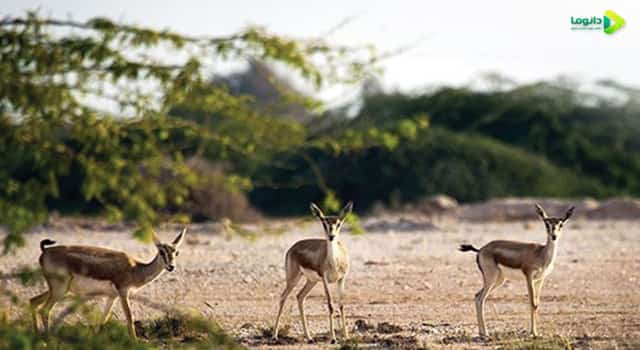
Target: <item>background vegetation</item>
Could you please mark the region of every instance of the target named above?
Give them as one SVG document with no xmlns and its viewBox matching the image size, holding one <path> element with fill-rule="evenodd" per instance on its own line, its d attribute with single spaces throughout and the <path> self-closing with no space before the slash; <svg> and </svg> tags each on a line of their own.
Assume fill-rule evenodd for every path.
<svg viewBox="0 0 640 350">
<path fill-rule="evenodd" d="M 469 88 L 439 87 L 423 93 L 413 94 L 364 89 L 358 113 L 353 117 L 347 117 L 345 110 L 332 111 L 325 118 L 333 122 L 311 137 L 312 141 L 295 150 L 275 156 L 285 167 L 267 165 L 255 177 L 269 176 L 264 182 L 277 185 L 258 187 L 251 192 L 252 202 L 266 211 L 284 214 L 296 209 L 286 204 L 320 196 L 323 187 L 314 182 L 315 173 L 321 173 L 338 197 L 357 198 L 360 209 L 365 209 L 378 200 L 390 206 L 418 200 L 426 195 L 444 193 L 464 202 L 484 200 L 499 196 L 601 197 L 618 195 L 639 196 L 640 162 L 640 91 L 608 81 L 597 82 L 598 91 L 608 91 L 608 97 L 581 92 L 582 87 L 559 80 L 518 86 L 496 86 L 491 89 L 476 90 Z M 391 133 L 382 137 L 382 142 L 370 145 L 357 145 L 361 140 L 386 130 Z M 337 140 L 349 140 L 352 147 L 345 147 Z M 311 158 L 316 167 L 308 168 L 306 158 Z M 338 145 L 326 148 L 321 140 Z M 291 188 L 286 188 L 287 184 L 296 184 Z"/>
<path fill-rule="evenodd" d="M 31 12 L 24 18 L 7 18 L 0 22 L 0 191 L 0 223 L 6 226 L 8 233 L 4 241 L 7 251 L 22 243 L 22 232 L 46 219 L 51 209 L 68 213 L 100 213 L 114 220 L 134 220 L 140 228 L 136 233 L 139 237 L 149 239 L 152 225 L 164 219 L 183 221 L 198 217 L 216 218 L 222 215 L 241 215 L 235 203 L 244 203 L 237 193 L 251 189 L 250 175 L 260 165 L 270 161 L 271 155 L 304 142 L 307 133 L 302 124 L 277 118 L 247 95 L 232 94 L 228 84 L 211 82 L 207 77 L 207 63 L 231 61 L 261 61 L 282 65 L 315 86 L 356 79 L 373 63 L 374 57 L 369 48 L 332 47 L 317 39 L 293 39 L 274 35 L 260 28 L 252 27 L 228 36 L 200 38 L 120 24 L 105 18 L 95 18 L 85 22 L 41 18 Z M 311 108 L 315 106 L 311 99 L 293 97 L 302 107 Z M 222 210 L 214 213 L 199 208 L 203 203 Z M 211 187 L 219 190 L 223 195 L 206 196 Z M 220 201 L 221 205 L 208 203 L 209 199 Z M 284 97 L 290 94 L 284 89 L 279 93 Z"/>
<path fill-rule="evenodd" d="M 46 220 L 49 213 L 104 215 L 112 220 L 131 220 L 139 226 L 138 237 L 148 238 L 152 226 L 163 220 L 253 220 L 262 214 L 289 215 L 305 213 L 309 201 L 321 201 L 328 210 L 338 209 L 341 199 L 354 199 L 361 211 L 378 202 L 394 207 L 433 194 L 446 193 L 462 201 L 477 201 L 498 196 L 607 196 L 640 194 L 640 91 L 609 81 L 597 82 L 598 91 L 609 91 L 608 95 L 584 93 L 580 86 L 563 80 L 518 86 L 496 78 L 490 88 L 440 87 L 417 93 L 385 92 L 374 78 L 377 56 L 371 47 L 336 47 L 317 39 L 286 38 L 252 27 L 225 37 L 199 38 L 116 23 L 103 17 L 81 22 L 40 18 L 32 13 L 22 18 L 7 18 L 0 23 L 0 223 L 8 229 L 4 247 L 8 250 L 22 243 L 21 233 Z M 328 110 L 274 72 L 283 71 L 316 87 L 349 82 L 362 96 L 352 104 Z M 210 71 L 211 63 L 245 61 L 247 69 L 230 74 Z"/>
</svg>

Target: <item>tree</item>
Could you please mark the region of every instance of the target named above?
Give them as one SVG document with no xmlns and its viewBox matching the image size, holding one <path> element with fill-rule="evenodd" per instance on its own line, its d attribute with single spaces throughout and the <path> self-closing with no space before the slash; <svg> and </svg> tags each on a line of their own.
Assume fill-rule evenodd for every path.
<svg viewBox="0 0 640 350">
<path fill-rule="evenodd" d="M 239 95 L 251 96 L 254 105 L 261 110 L 278 117 L 290 119 L 298 121 L 306 125 L 313 116 L 308 107 L 308 102 L 313 103 L 314 101 L 309 99 L 301 92 L 296 89 L 291 82 L 276 73 L 273 67 L 261 61 L 251 60 L 246 70 L 222 76 L 216 76 L 211 80 L 214 85 L 222 84 L 226 86 L 231 94 L 236 96 Z"/>
<path fill-rule="evenodd" d="M 280 121 L 273 134 L 275 119 L 256 110 L 245 96 L 232 94 L 222 85 L 211 86 L 203 75 L 207 60 L 258 60 L 282 64 L 317 86 L 359 78 L 376 60 L 370 50 L 327 45 L 322 39 L 292 39 L 272 34 L 255 26 L 224 37 L 193 37 L 165 30 L 161 31 L 116 23 L 106 18 L 95 18 L 85 22 L 43 18 L 32 12 L 22 18 L 9 18 L 0 22 L 0 172 L 0 222 L 8 231 L 4 244 L 6 252 L 23 243 L 22 233 L 47 219 L 50 201 L 60 197 L 73 197 L 85 205 L 94 206 L 114 220 L 130 219 L 139 224 L 138 236 L 148 240 L 152 225 L 163 219 L 162 209 L 168 207 L 178 208 L 172 218 L 181 218 L 179 209 L 198 176 L 185 163 L 185 158 L 206 147 L 223 159 L 239 158 L 260 161 L 264 150 L 283 149 L 304 141 L 304 129 L 294 121 Z M 224 118 L 219 127 L 207 127 L 187 118 L 172 118 L 169 112 L 176 106 L 185 106 Z M 230 184 L 239 184 L 248 180 L 231 173 L 226 176 Z"/>
</svg>

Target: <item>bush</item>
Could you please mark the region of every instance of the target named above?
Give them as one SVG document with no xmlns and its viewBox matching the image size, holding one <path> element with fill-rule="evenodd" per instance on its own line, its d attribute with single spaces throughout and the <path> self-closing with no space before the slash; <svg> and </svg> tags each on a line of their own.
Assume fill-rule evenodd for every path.
<svg viewBox="0 0 640 350">
<path fill-rule="evenodd" d="M 198 176 L 197 182 L 190 188 L 188 198 L 183 211 L 189 213 L 195 221 L 212 220 L 216 220 L 228 218 L 234 221 L 252 221 L 258 219 L 259 215 L 251 206 L 244 191 L 242 183 L 233 182 L 234 178 L 225 175 L 222 166 L 217 166 L 200 158 L 196 158 L 189 161 L 188 165 Z"/>
<path fill-rule="evenodd" d="M 479 135 L 460 134 L 437 128 L 420 130 L 413 140 L 404 139 L 394 148 L 375 146 L 338 153 L 316 148 L 306 151 L 321 173 L 327 184 L 341 198 L 357 198 L 359 209 L 368 209 L 377 201 L 382 201 L 388 205 L 393 201 L 416 202 L 428 195 L 444 193 L 463 202 L 479 201 L 494 197 L 511 196 L 534 196 L 567 197 L 585 196 L 602 197 L 614 192 L 594 179 L 557 167 L 542 157 Z M 310 200 L 321 200 L 323 193 L 307 161 L 295 155 L 286 159 L 287 168 L 266 168 L 261 172 L 270 174 L 274 183 L 297 183 L 297 187 L 258 187 L 251 194 L 252 202 L 265 211 L 275 214 L 300 213 L 307 207 L 299 205 Z"/>
<path fill-rule="evenodd" d="M 416 95 L 400 94 L 378 94 L 365 99 L 362 109 L 351 125 L 359 127 L 388 123 L 407 115 L 428 114 L 433 125 L 466 135 L 479 134 L 545 157 L 555 164 L 596 179 L 608 186 L 614 187 L 624 194 L 640 195 L 640 157 L 637 153 L 640 149 L 640 96 L 635 89 L 609 82 L 599 82 L 604 86 L 617 92 L 624 102 L 594 94 L 588 94 L 575 87 L 568 87 L 560 82 L 540 82 L 497 91 L 477 91 L 467 88 L 455 88 L 443 87 L 427 93 Z"/>
</svg>

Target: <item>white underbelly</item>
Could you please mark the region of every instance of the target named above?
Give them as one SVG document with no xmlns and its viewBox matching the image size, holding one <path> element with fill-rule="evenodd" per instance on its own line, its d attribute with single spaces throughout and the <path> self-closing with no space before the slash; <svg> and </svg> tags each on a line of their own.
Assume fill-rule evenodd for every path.
<svg viewBox="0 0 640 350">
<path fill-rule="evenodd" d="M 111 281 L 103 280 L 99 280 L 90 278 L 85 276 L 79 275 L 74 274 L 69 291 L 77 295 L 81 296 L 90 295 L 88 296 L 96 295 L 117 296 L 118 294 L 117 290 Z"/>
</svg>

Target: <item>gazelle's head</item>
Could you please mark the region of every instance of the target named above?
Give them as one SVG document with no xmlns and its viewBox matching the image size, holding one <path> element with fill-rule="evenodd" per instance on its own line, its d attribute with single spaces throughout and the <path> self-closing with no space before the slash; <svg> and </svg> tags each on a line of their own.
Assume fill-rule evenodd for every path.
<svg viewBox="0 0 640 350">
<path fill-rule="evenodd" d="M 325 216 L 321 209 L 313 203 L 311 203 L 310 208 L 313 215 L 320 220 L 323 226 L 326 235 L 328 240 L 332 241 L 337 238 L 340 233 L 341 228 L 348 214 L 352 211 L 353 204 L 351 201 L 335 216 Z"/>
<path fill-rule="evenodd" d="M 185 226 L 171 244 L 166 244 L 161 242 L 157 236 L 153 233 L 153 241 L 156 246 L 158 250 L 158 253 L 164 264 L 167 271 L 171 272 L 175 270 L 175 259 L 180 254 L 178 250 L 182 242 L 187 231 L 187 229 Z"/>
<path fill-rule="evenodd" d="M 561 232 L 564 224 L 572 215 L 574 210 L 574 206 L 571 206 L 567 211 L 563 217 L 548 217 L 546 213 L 542 207 L 538 204 L 536 204 L 536 212 L 544 222 L 548 236 L 554 241 L 558 239 Z"/>
</svg>

